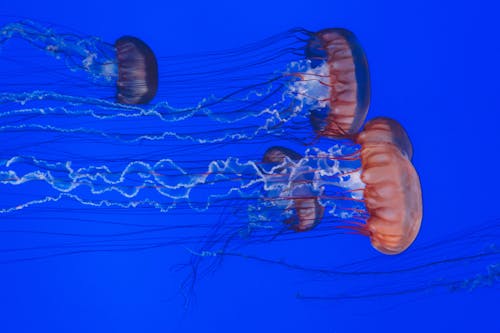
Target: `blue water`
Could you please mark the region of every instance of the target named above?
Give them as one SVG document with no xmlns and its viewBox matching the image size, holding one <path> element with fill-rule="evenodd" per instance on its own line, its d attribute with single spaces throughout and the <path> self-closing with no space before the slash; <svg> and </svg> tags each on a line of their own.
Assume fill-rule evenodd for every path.
<svg viewBox="0 0 500 333">
<path fill-rule="evenodd" d="M 355 32 L 367 53 L 372 81 L 372 100 L 368 117 L 389 116 L 403 123 L 414 145 L 413 163 L 419 174 L 424 198 L 424 216 L 419 237 L 405 254 L 388 257 L 378 254 L 364 237 L 342 233 L 323 237 L 308 236 L 317 230 L 284 239 L 264 237 L 264 242 L 249 244 L 242 237 L 232 249 L 236 256 L 223 256 L 219 263 L 204 257 L 198 271 L 201 275 L 190 289 L 190 260 L 204 240 L 216 240 L 209 231 L 211 226 L 246 223 L 247 214 L 237 214 L 232 206 L 205 211 L 196 205 L 219 188 L 208 188 L 197 193 L 194 209 L 181 208 L 163 212 L 157 207 L 95 207 L 68 200 L 33 206 L 1 214 L 0 303 L 0 332 L 306 332 L 315 330 L 319 332 L 444 332 L 499 331 L 499 220 L 497 191 L 500 181 L 496 174 L 499 119 L 497 45 L 498 24 L 493 4 L 423 1 L 411 4 L 399 2 L 271 1 L 234 2 L 131 3 L 88 1 L 84 3 L 19 1 L 0 5 L 1 25 L 28 18 L 78 36 L 97 36 L 110 43 L 125 33 L 143 38 L 165 62 L 193 75 L 182 80 L 174 74 L 162 74 L 157 102 L 166 101 L 179 108 L 196 103 L 208 92 L 223 95 L 235 83 L 220 73 L 215 78 L 197 75 L 201 68 L 190 68 L 188 54 L 210 55 L 213 50 L 228 50 L 264 39 L 298 26 L 313 31 L 329 27 L 345 27 Z M 259 119 L 251 119 L 243 129 L 232 123 L 211 123 L 207 129 L 202 121 L 162 123 L 150 118 L 119 123 L 67 116 L 25 117 L 0 117 L 2 161 L 22 153 L 56 163 L 70 161 L 74 167 L 106 164 L 118 168 L 121 162 L 146 161 L 150 166 L 162 159 L 174 159 L 191 172 L 203 172 L 210 161 L 230 157 L 258 161 L 268 146 L 282 144 L 303 154 L 307 148 L 304 127 L 296 132 L 212 145 L 206 147 L 173 138 L 141 144 L 132 141 L 138 136 L 178 129 L 199 137 L 216 137 L 220 134 L 250 133 Z M 18 44 L 19 55 L 0 58 L 8 73 L 0 67 L 1 93 L 29 92 L 41 89 L 89 99 L 72 105 L 68 100 L 46 99 L 25 106 L 37 108 L 64 106 L 74 112 L 111 110 L 89 101 L 96 96 L 110 102 L 115 92 L 107 86 L 75 85 L 60 72 L 81 78 L 51 56 Z M 53 188 L 39 183 L 25 187 L 1 185 L 2 209 L 53 195 Z M 36 123 L 64 128 L 94 128 L 92 133 L 49 133 L 32 128 L 14 132 L 3 127 Z M 260 65 L 239 74 L 238 78 L 249 81 L 266 71 Z M 57 164 L 53 173 L 64 179 L 66 168 Z M 99 199 L 83 190 L 75 193 L 90 201 Z M 106 198 L 114 202 L 127 202 L 113 192 Z M 101 133 L 117 133 L 124 137 L 110 140 Z M 2 103 L 0 111 L 12 110 L 12 104 Z M 154 197 L 164 208 L 170 205 L 159 196 Z M 282 67 L 287 62 L 276 60 L 270 64 Z M 188 238 L 186 243 L 172 245 L 172 241 Z M 196 224 L 209 228 L 179 228 Z M 84 247 L 74 247 L 74 242 L 86 242 Z M 140 180 L 131 177 L 130 185 Z M 36 73 L 29 68 L 44 69 Z"/>
</svg>

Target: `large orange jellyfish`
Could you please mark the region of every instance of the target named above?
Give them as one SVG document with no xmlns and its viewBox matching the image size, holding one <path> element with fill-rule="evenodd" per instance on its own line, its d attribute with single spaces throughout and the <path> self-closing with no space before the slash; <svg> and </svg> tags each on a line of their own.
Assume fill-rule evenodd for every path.
<svg viewBox="0 0 500 333">
<path fill-rule="evenodd" d="M 410 160 L 412 156 L 412 145 L 404 129 L 394 120 L 387 118 L 376 118 L 367 123 L 364 130 L 358 135 L 356 140 L 361 146 L 362 180 L 366 185 L 364 192 L 364 201 L 370 216 L 361 231 L 370 237 L 372 245 L 379 251 L 386 254 L 396 254 L 400 253 L 410 246 L 415 239 L 419 231 L 422 217 L 422 194 L 418 175 Z"/>
</svg>

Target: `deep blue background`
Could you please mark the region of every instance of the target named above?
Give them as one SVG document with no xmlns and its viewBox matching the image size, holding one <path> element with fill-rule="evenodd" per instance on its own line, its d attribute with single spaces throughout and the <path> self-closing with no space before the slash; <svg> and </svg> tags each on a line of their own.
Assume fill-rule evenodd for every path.
<svg viewBox="0 0 500 333">
<path fill-rule="evenodd" d="M 444 236 L 451 231 L 499 217 L 497 192 L 500 182 L 497 174 L 499 135 L 498 66 L 498 19 L 493 5 L 479 2 L 441 1 L 239 1 L 129 2 L 107 1 L 20 1 L 0 4 L 0 14 L 52 22 L 112 41 L 124 33 L 143 37 L 159 55 L 219 49 L 241 45 L 296 26 L 314 30 L 330 27 L 345 27 L 355 32 L 366 50 L 371 67 L 373 89 L 370 116 L 385 115 L 399 119 L 410 133 L 415 149 L 414 163 L 420 175 L 424 194 L 424 221 L 417 243 Z M 329 302 L 301 302 L 294 298 L 300 283 L 306 283 L 285 269 L 243 260 L 228 260 L 216 273 L 199 284 L 195 304 L 186 312 L 177 293 L 182 276 L 171 272 L 170 266 L 175 263 L 176 250 L 169 249 L 137 253 L 73 256 L 32 263 L 0 267 L 0 332 L 272 332 L 364 332 L 443 332 L 500 331 L 498 312 L 500 295 L 498 287 L 423 297 L 393 304 L 385 298 L 387 309 L 374 311 L 355 306 L 342 312 L 342 305 Z M 311 256 L 342 256 L 344 251 L 333 245 L 331 249 L 304 250 Z"/>
</svg>

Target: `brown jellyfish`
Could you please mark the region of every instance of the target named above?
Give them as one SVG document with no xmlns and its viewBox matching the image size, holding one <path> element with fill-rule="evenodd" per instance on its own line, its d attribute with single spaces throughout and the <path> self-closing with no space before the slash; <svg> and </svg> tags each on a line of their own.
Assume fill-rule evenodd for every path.
<svg viewBox="0 0 500 333">
<path fill-rule="evenodd" d="M 124 36 L 115 41 L 115 46 L 117 53 L 118 69 L 117 92 L 116 99 L 119 103 L 126 104 L 145 104 L 151 101 L 155 97 L 158 86 L 158 67 L 156 58 L 151 48 L 138 38 L 130 36 Z"/>
<path fill-rule="evenodd" d="M 318 224 L 322 218 L 324 213 L 324 208 L 318 201 L 318 197 L 313 193 L 308 185 L 307 180 L 302 177 L 296 177 L 289 186 L 294 187 L 295 192 L 292 199 L 295 215 L 283 222 L 290 225 L 292 229 L 298 232 L 308 231 Z M 280 146 L 276 146 L 268 149 L 264 155 L 263 160 L 264 163 L 283 163 L 286 157 L 293 161 L 297 161 L 301 159 L 301 155 L 290 149 Z"/>
</svg>

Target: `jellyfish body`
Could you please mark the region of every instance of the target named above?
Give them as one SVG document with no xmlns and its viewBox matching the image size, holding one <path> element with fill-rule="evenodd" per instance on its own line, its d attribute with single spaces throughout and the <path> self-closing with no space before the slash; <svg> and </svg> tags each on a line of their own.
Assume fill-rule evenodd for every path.
<svg viewBox="0 0 500 333">
<path fill-rule="evenodd" d="M 409 247 L 415 239 L 419 231 L 422 217 L 422 194 L 418 175 L 410 160 L 412 153 L 412 146 L 404 129 L 394 120 L 386 118 L 376 118 L 367 123 L 364 130 L 357 137 L 357 141 L 361 146 L 362 180 L 366 186 L 363 193 L 366 207 L 369 213 L 369 218 L 361 231 L 369 236 L 373 247 L 384 254 L 396 254 L 400 253 Z"/>
<path fill-rule="evenodd" d="M 117 54 L 118 68 L 117 93 L 116 98 L 119 103 L 126 104 L 145 104 L 151 101 L 156 94 L 158 86 L 158 67 L 156 58 L 150 47 L 141 40 L 135 37 L 129 36 L 124 36 L 115 41 L 115 46 Z"/>
<path fill-rule="evenodd" d="M 351 136 L 359 131 L 366 117 L 370 101 L 370 79 L 367 60 L 364 52 L 355 35 L 346 29 L 334 28 L 319 31 L 313 35 L 306 48 L 306 56 L 315 67 L 322 63 L 326 64 L 326 70 L 324 74 L 326 80 L 321 82 L 330 88 L 327 107 L 311 110 L 310 120 L 313 127 L 318 135 L 334 138 L 342 138 Z"/>
<path fill-rule="evenodd" d="M 318 197 L 311 188 L 311 182 L 307 174 L 296 176 L 289 185 L 292 189 L 291 192 L 293 197 L 292 202 L 295 215 L 285 221 L 285 224 L 289 224 L 294 231 L 301 232 L 310 230 L 320 222 L 323 217 L 324 212 L 324 208 L 318 201 Z M 303 157 L 293 150 L 280 146 L 276 146 L 268 149 L 264 155 L 263 160 L 264 163 L 276 163 L 283 164 L 287 158 L 291 161 L 298 161 Z"/>
</svg>

